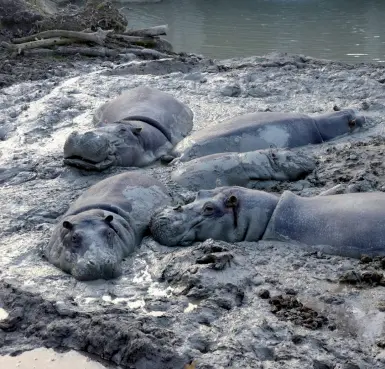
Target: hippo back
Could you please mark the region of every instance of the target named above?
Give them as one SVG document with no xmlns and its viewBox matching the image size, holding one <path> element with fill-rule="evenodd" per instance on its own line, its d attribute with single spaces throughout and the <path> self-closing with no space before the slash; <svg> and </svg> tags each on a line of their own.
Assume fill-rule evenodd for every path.
<svg viewBox="0 0 385 369">
<path fill-rule="evenodd" d="M 131 223 L 134 229 L 141 229 L 148 224 L 152 214 L 159 207 L 169 204 L 171 199 L 166 188 L 157 180 L 146 175 L 141 174 L 136 171 L 124 173 L 107 178 L 95 184 L 82 194 L 72 205 L 67 212 L 66 215 L 76 214 L 89 209 L 100 209 L 114 212 L 122 216 Z"/>
<path fill-rule="evenodd" d="M 174 145 L 186 136 L 191 131 L 193 124 L 193 114 L 190 108 L 169 94 L 146 86 L 141 86 L 124 92 L 116 98 L 104 104 L 95 111 L 94 118 L 95 123 L 113 123 L 131 117 L 142 117 L 150 122 L 152 121 L 161 126 L 161 131 L 166 133 L 166 137 L 170 138 L 171 143 Z"/>
<path fill-rule="evenodd" d="M 385 246 L 384 242 L 385 234 L 385 194 L 381 192 L 344 194 L 340 195 L 321 196 L 306 198 L 295 195 L 289 191 L 284 191 L 267 227 L 263 239 L 275 239 L 293 241 L 309 245 L 324 245 L 323 249 L 325 253 L 357 257 L 364 253 L 374 255 L 385 254 Z"/>
<path fill-rule="evenodd" d="M 289 113 L 261 112 L 242 115 L 225 121 L 214 126 L 207 127 L 194 133 L 186 138 L 177 145 L 175 149 L 176 154 L 182 155 L 181 160 L 183 161 L 220 152 L 244 152 L 270 148 L 270 147 L 285 148 L 289 148 L 312 144 L 322 143 L 322 139 L 315 124 L 315 120 L 305 114 Z"/>
</svg>

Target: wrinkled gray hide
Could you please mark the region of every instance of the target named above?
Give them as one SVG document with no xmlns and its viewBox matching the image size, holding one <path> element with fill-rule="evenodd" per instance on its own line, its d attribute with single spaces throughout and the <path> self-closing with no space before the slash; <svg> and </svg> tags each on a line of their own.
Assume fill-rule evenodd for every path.
<svg viewBox="0 0 385 369">
<path fill-rule="evenodd" d="M 385 255 L 385 196 L 384 192 L 355 193 L 325 196 L 320 196 L 305 198 L 296 195 L 286 190 L 282 195 L 265 232 L 264 239 L 285 240 L 290 240 L 309 245 L 323 245 L 322 252 L 353 257 L 358 257 L 362 254 Z"/>
<path fill-rule="evenodd" d="M 264 232 L 279 199 L 277 196 L 264 192 L 233 186 L 235 187 L 222 187 L 211 190 L 202 190 L 198 192 L 195 201 L 187 205 L 175 207 L 167 207 L 153 215 L 150 225 L 150 229 L 153 236 L 160 243 L 168 246 L 189 245 L 196 241 L 203 241 L 210 238 L 231 242 L 259 240 Z"/>
<path fill-rule="evenodd" d="M 353 110 L 345 110 L 312 117 L 304 114 L 272 112 L 262 112 L 247 114 L 230 119 L 216 125 L 199 130 L 181 141 L 174 149 L 175 154 L 182 161 L 187 161 L 204 156 L 224 152 L 245 152 L 270 148 L 291 148 L 313 144 L 318 144 L 343 134 L 349 133 L 362 126 L 364 122 L 364 117 L 356 115 Z"/>
<path fill-rule="evenodd" d="M 169 94 L 146 86 L 142 86 L 126 91 L 118 97 L 102 105 L 96 112 L 94 118 L 98 128 L 88 132 L 82 133 L 75 131 L 70 134 L 64 145 L 64 160 L 65 164 L 89 170 L 102 170 L 112 166 L 143 167 L 170 153 L 173 147 L 191 131 L 193 124 L 193 113 L 187 106 Z"/>
<path fill-rule="evenodd" d="M 44 254 L 48 261 L 64 271 L 71 274 L 78 280 L 106 279 L 115 278 L 121 274 L 121 263 L 122 259 L 133 252 L 141 242 L 144 233 L 148 227 L 151 216 L 156 209 L 170 203 L 171 199 L 166 189 L 159 181 L 135 171 L 121 174 L 104 179 L 91 187 L 74 202 L 55 228 L 49 243 L 45 249 Z"/>
<path fill-rule="evenodd" d="M 268 149 L 243 153 L 223 153 L 210 155 L 192 160 L 188 162 L 183 163 L 172 173 L 171 178 L 176 182 L 190 190 L 196 191 L 200 189 L 212 189 L 216 187 L 227 186 L 241 186 L 246 187 L 254 181 L 259 180 L 276 180 L 280 181 L 291 180 L 295 180 L 313 171 L 316 165 L 314 159 L 301 153 L 298 153 L 287 150 Z"/>
<path fill-rule="evenodd" d="M 199 192 L 194 202 L 175 208 L 168 207 L 156 213 L 152 218 L 150 228 L 155 240 L 167 246 L 189 245 L 196 241 L 203 241 L 211 238 L 231 242 L 267 240 L 287 241 L 312 246 L 321 246 L 320 250 L 326 253 L 354 257 L 358 257 L 362 254 L 377 255 L 385 255 L 385 194 L 381 192 L 345 194 L 304 198 L 287 191 L 279 198 L 266 192 L 235 187 L 223 187 Z"/>
</svg>

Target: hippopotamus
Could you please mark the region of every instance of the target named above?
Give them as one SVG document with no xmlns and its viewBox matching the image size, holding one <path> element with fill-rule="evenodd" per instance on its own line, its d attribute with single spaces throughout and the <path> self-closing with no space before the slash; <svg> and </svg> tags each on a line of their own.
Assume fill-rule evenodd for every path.
<svg viewBox="0 0 385 369">
<path fill-rule="evenodd" d="M 203 241 L 209 238 L 229 242 L 268 240 L 284 241 L 304 245 L 317 246 L 322 245 L 321 250 L 326 253 L 354 257 L 358 257 L 362 254 L 376 255 L 385 255 L 385 221 L 385 194 L 381 192 L 361 193 L 353 193 L 308 197 L 301 197 L 287 190 L 280 196 L 261 191 L 235 186 L 231 187 L 220 187 L 210 190 L 202 190 L 197 193 L 195 201 L 186 205 L 174 207 L 166 207 L 154 213 L 149 227 L 155 240 L 166 246 L 187 246 L 196 241 Z"/>
<path fill-rule="evenodd" d="M 313 158 L 302 153 L 283 149 L 267 149 L 241 153 L 225 153 L 213 154 L 182 163 L 177 169 L 172 172 L 171 177 L 173 180 L 189 190 L 196 191 L 200 189 L 211 189 L 222 186 L 240 186 L 247 187 L 257 180 L 276 180 L 280 181 L 291 180 L 296 180 L 314 170 L 316 166 L 315 162 Z"/>
<path fill-rule="evenodd" d="M 245 152 L 270 148 L 291 148 L 313 144 L 319 144 L 341 135 L 355 131 L 363 126 L 366 118 L 355 114 L 354 110 L 349 109 L 310 117 L 304 114 L 280 112 L 261 112 L 245 114 L 202 129 L 190 135 L 177 144 L 173 151 L 174 156 L 178 157 L 178 161 L 188 161 L 200 157 L 223 152 Z"/>
<path fill-rule="evenodd" d="M 133 171 L 109 177 L 97 183 L 84 192 L 70 207 L 61 220 L 55 227 L 50 240 L 43 253 L 49 262 L 80 280 L 107 279 L 118 277 L 121 273 L 121 261 L 135 250 L 141 242 L 143 236 L 148 228 L 152 213 L 158 208 L 170 203 L 171 199 L 166 188 L 158 181 L 146 175 Z"/>
<path fill-rule="evenodd" d="M 173 147 L 191 131 L 193 124 L 193 113 L 190 108 L 169 94 L 146 86 L 142 86 L 126 91 L 116 98 L 104 104 L 95 111 L 94 118 L 97 128 L 91 131 L 80 133 L 76 131 L 72 132 L 66 140 L 64 146 L 64 163 L 73 166 L 83 169 L 100 171 L 112 166 L 141 167 L 148 165 L 169 154 Z"/>
</svg>

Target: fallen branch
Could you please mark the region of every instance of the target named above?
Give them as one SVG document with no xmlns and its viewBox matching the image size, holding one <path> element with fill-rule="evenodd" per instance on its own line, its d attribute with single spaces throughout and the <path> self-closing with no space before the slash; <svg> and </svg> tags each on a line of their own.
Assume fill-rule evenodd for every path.
<svg viewBox="0 0 385 369">
<path fill-rule="evenodd" d="M 47 49 L 41 48 L 28 50 L 26 53 L 28 55 L 78 55 L 92 57 L 117 57 L 121 54 L 120 50 L 113 50 L 103 47 L 99 48 L 89 47 L 70 47 L 60 46 L 54 49 Z"/>
<path fill-rule="evenodd" d="M 92 33 L 63 30 L 52 30 L 46 31 L 33 35 L 25 37 L 12 40 L 14 44 L 21 44 L 33 41 L 44 39 L 49 39 L 53 38 L 62 37 L 79 40 L 93 42 L 100 45 L 103 45 L 108 34 L 112 32 L 112 30 L 103 30 L 99 28 L 97 32 Z"/>
<path fill-rule="evenodd" d="M 153 37 L 155 36 L 166 35 L 168 31 L 168 25 L 159 25 L 161 26 L 157 26 L 149 28 L 134 30 L 129 29 L 127 30 L 123 33 L 124 35 L 135 36 L 140 36 L 144 37 L 146 36 Z"/>
<path fill-rule="evenodd" d="M 134 48 L 127 48 L 126 51 L 127 53 L 131 53 L 138 56 L 146 57 L 150 56 L 157 59 L 160 58 L 169 58 L 170 56 L 168 55 L 155 50 L 143 48 L 142 49 Z"/>
<path fill-rule="evenodd" d="M 118 40 L 122 40 L 130 44 L 137 44 L 143 46 L 148 46 L 152 47 L 156 45 L 156 39 L 149 37 L 130 36 L 119 34 L 114 34 L 109 36 L 111 38 L 117 39 Z"/>
<path fill-rule="evenodd" d="M 53 38 L 49 39 L 46 39 L 29 42 L 24 43 L 20 44 L 11 44 L 4 42 L 1 43 L 2 46 L 10 50 L 17 51 L 20 55 L 21 51 L 31 49 L 43 47 L 48 47 L 58 45 L 64 45 L 71 44 L 77 42 L 77 41 L 78 40 L 62 38 L 64 39 L 58 38 Z"/>
</svg>

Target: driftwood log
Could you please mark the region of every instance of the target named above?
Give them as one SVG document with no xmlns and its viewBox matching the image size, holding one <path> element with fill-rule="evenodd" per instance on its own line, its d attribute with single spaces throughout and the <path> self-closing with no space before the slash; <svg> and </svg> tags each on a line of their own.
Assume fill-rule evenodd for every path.
<svg viewBox="0 0 385 369">
<path fill-rule="evenodd" d="M 12 43 L 1 42 L 0 46 L 15 52 L 20 53 L 29 50 L 28 54 L 63 55 L 72 55 L 77 54 L 87 56 L 100 56 L 115 57 L 122 54 L 130 53 L 145 58 L 159 58 L 168 57 L 168 55 L 160 51 L 172 52 L 172 46 L 165 40 L 158 37 L 164 34 L 169 30 L 167 25 L 161 26 L 136 30 L 127 30 L 123 33 L 118 33 L 112 30 L 103 30 L 99 28 L 96 32 L 91 32 L 90 30 L 80 31 L 62 30 L 62 29 L 49 30 L 25 37 L 12 39 Z M 80 47 L 81 43 L 85 43 L 89 46 Z M 73 45 L 70 47 L 63 47 L 63 45 Z M 36 52 L 29 51 L 36 48 Z M 50 50 L 53 52 L 47 52 L 42 50 Z M 98 45 L 97 49 L 92 44 Z"/>
<path fill-rule="evenodd" d="M 21 38 L 14 39 L 11 41 L 15 44 L 22 44 L 27 43 L 32 41 L 36 41 L 44 39 L 49 39 L 58 37 L 62 37 L 66 38 L 93 42 L 102 46 L 105 42 L 107 35 L 113 31 L 111 30 L 104 30 L 100 29 L 96 32 L 91 33 L 89 32 L 82 32 L 63 30 L 51 30 L 38 33 L 37 34 Z"/>
<path fill-rule="evenodd" d="M 168 25 L 159 25 L 161 26 L 157 26 L 149 28 L 134 30 L 128 29 L 122 34 L 132 36 L 149 37 L 153 37 L 157 36 L 166 35 L 168 31 Z"/>
</svg>

